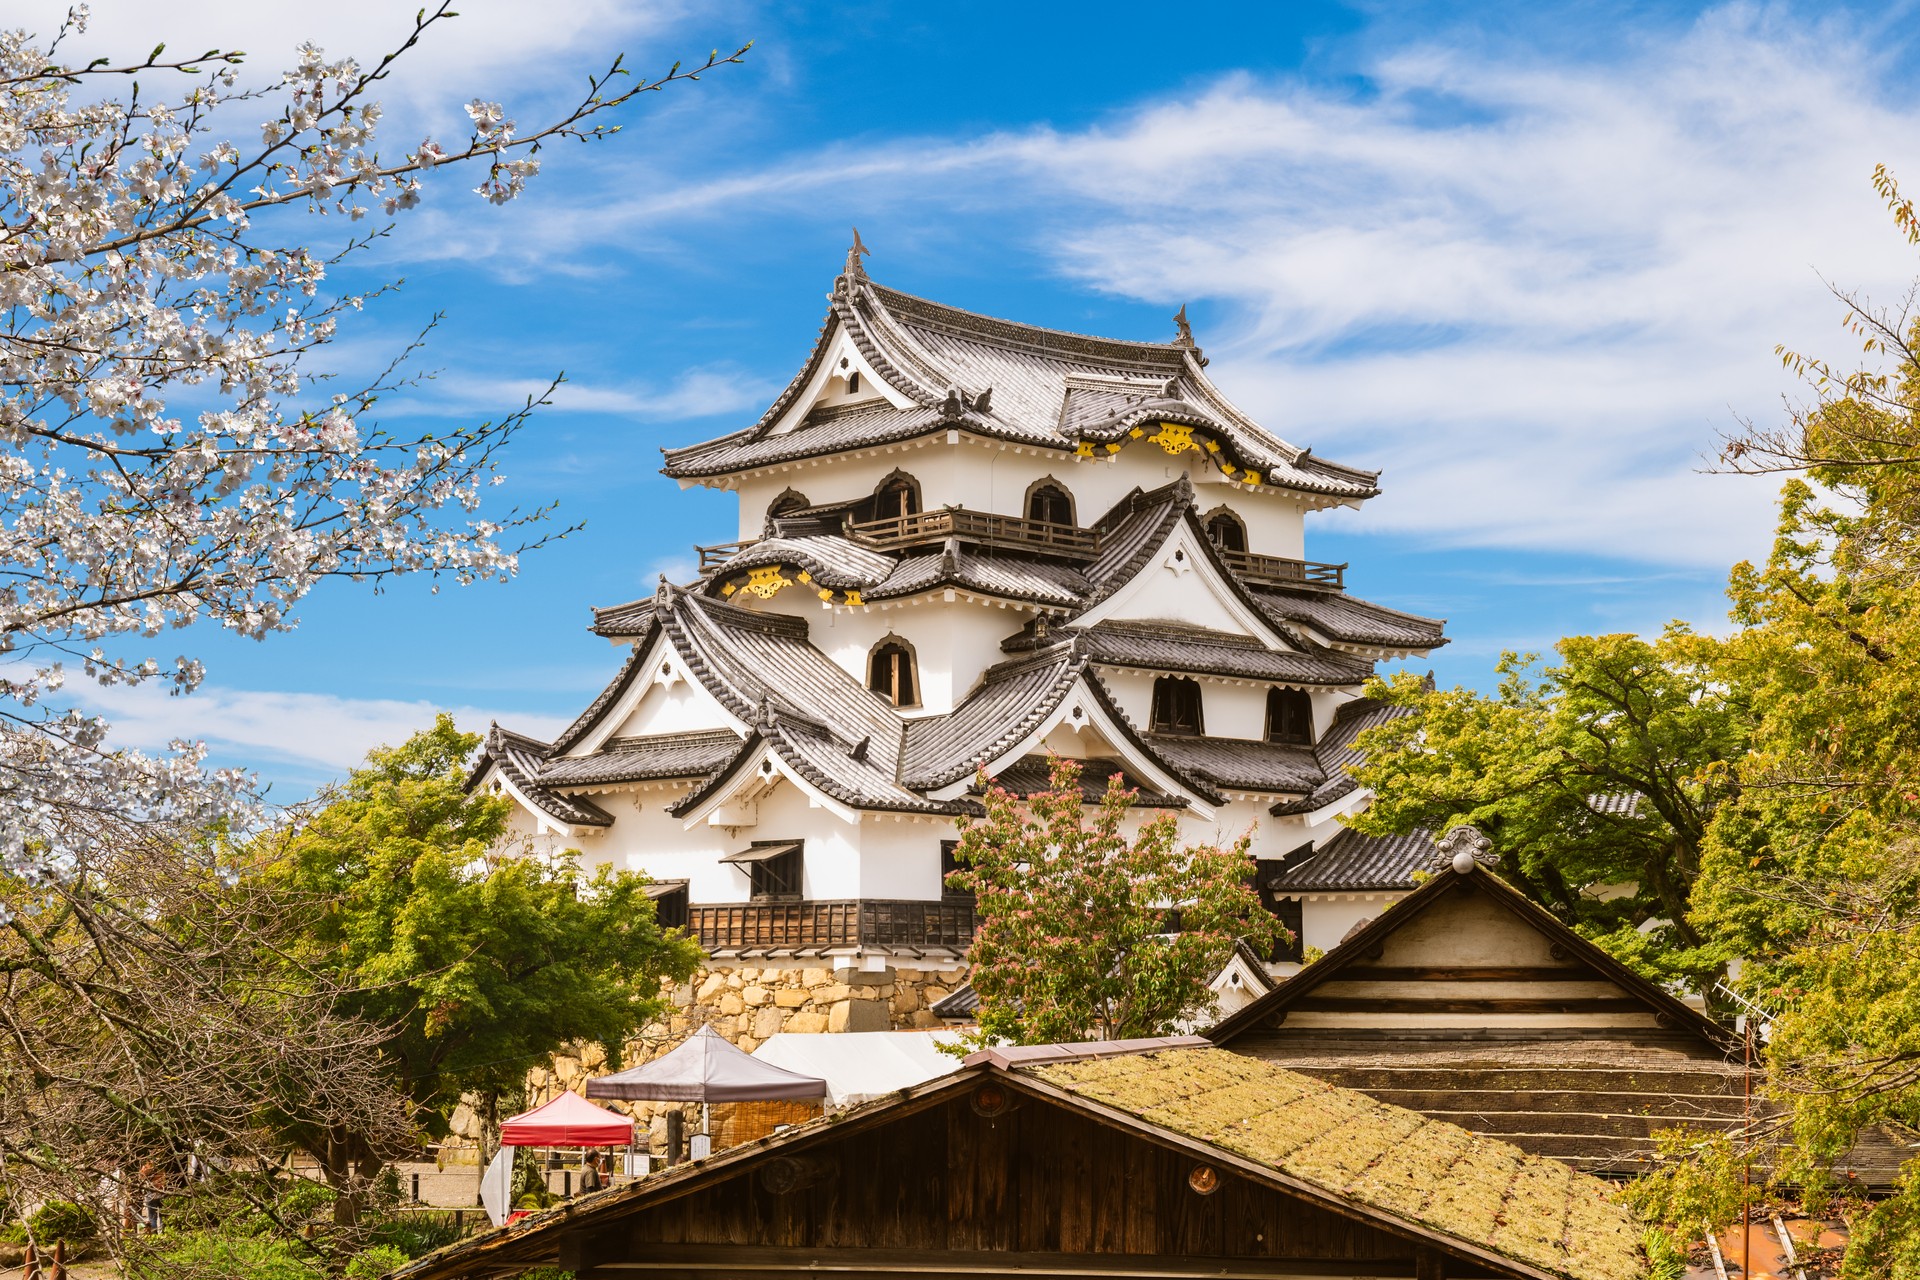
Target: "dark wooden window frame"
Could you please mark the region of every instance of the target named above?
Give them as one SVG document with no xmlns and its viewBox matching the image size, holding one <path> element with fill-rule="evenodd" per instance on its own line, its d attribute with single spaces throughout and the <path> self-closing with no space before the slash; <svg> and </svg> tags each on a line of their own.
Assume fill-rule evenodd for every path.
<svg viewBox="0 0 1920 1280">
<path fill-rule="evenodd" d="M 1249 551 L 1248 531 L 1245 520 L 1224 505 L 1214 509 L 1202 517 L 1203 528 L 1210 542 L 1220 549 L 1245 553 Z M 1216 528 L 1233 531 L 1229 537 L 1217 536 Z"/>
<path fill-rule="evenodd" d="M 1304 690 L 1273 687 L 1268 691 L 1266 717 L 1266 741 L 1277 744 L 1311 746 L 1314 742 L 1313 719 L 1311 696 Z"/>
<path fill-rule="evenodd" d="M 973 903 L 977 896 L 971 891 L 954 888 L 948 882 L 948 876 L 963 867 L 957 858 L 958 840 L 942 840 L 940 844 L 940 876 L 942 897 L 944 901 Z"/>
<path fill-rule="evenodd" d="M 1049 474 L 1036 481 L 1027 488 L 1023 506 L 1024 519 L 1035 522 L 1076 527 L 1076 503 L 1072 490 Z M 1058 500 L 1065 510 L 1055 513 L 1042 513 L 1035 510 L 1036 498 L 1043 499 L 1048 492 L 1058 495 Z"/>
<path fill-rule="evenodd" d="M 919 514 L 924 508 L 922 487 L 917 478 L 903 470 L 897 469 L 877 483 L 867 504 L 869 520 L 890 519 Z M 906 502 L 890 501 L 895 495 L 905 495 Z"/>
<path fill-rule="evenodd" d="M 1199 682 L 1188 677 L 1163 676 L 1156 678 L 1153 687 L 1149 721 L 1151 732 L 1181 736 L 1204 736 L 1204 700 Z"/>
<path fill-rule="evenodd" d="M 889 633 L 870 650 L 868 665 L 868 688 L 895 707 L 917 707 L 922 703 L 916 651 L 910 642 L 897 634 Z M 890 659 L 884 672 L 881 664 Z"/>
</svg>

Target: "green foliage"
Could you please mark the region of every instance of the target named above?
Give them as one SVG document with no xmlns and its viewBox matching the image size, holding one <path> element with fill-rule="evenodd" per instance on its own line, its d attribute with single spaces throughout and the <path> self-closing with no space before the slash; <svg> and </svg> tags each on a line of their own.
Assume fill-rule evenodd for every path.
<svg viewBox="0 0 1920 1280">
<path fill-rule="evenodd" d="M 175 1277 L 190 1277 L 194 1280 L 323 1280 L 327 1273 L 312 1250 L 299 1244 L 264 1236 L 229 1235 L 213 1232 L 171 1232 L 160 1237 L 152 1247 L 139 1249 L 128 1261 L 128 1274 L 135 1280 L 170 1280 Z"/>
<path fill-rule="evenodd" d="M 1542 666 L 1533 656 L 1505 654 L 1499 663 L 1500 685 L 1492 697 L 1461 688 L 1437 690 L 1407 672 L 1372 684 L 1369 694 L 1413 712 L 1364 733 L 1357 743 L 1367 760 L 1353 772 L 1378 798 L 1350 823 L 1368 834 L 1387 834 L 1471 824 L 1490 837 L 1506 878 L 1568 922 L 1658 980 L 1683 979 L 1699 987 L 1720 971 L 1726 957 L 1694 928 L 1687 914 L 1703 841 L 1716 809 L 1737 789 L 1735 768 L 1744 750 L 1747 720 L 1742 695 L 1717 674 L 1718 643 L 1674 623 L 1656 642 L 1625 635 L 1570 637 L 1557 645 L 1558 662 Z M 1604 900 L 1583 891 L 1601 885 L 1625 887 Z"/>
<path fill-rule="evenodd" d="M 1852 1237 L 1841 1267 L 1841 1280 L 1920 1280 L 1920 1171 L 1909 1165 L 1894 1196 L 1867 1207 L 1852 1218 Z"/>
<path fill-rule="evenodd" d="M 97 1235 L 97 1225 L 88 1210 L 79 1204 L 68 1201 L 50 1201 L 30 1215 L 28 1222 L 32 1237 L 38 1241 L 50 1243 L 62 1239 L 75 1244 L 93 1240 Z"/>
<path fill-rule="evenodd" d="M 309 823 L 258 850 L 266 872 L 292 896 L 313 903 L 308 963 L 329 967 L 349 989 L 344 1011 L 394 1030 L 383 1049 L 398 1088 L 433 1117 L 449 1112 L 464 1090 L 492 1094 L 515 1086 L 529 1066 L 574 1041 L 599 1042 L 616 1063 L 622 1043 L 661 1010 L 661 982 L 688 978 L 701 959 L 697 943 L 657 924 L 644 877 L 603 867 L 588 876 L 572 857 L 548 858 L 509 847 L 509 800 L 464 788 L 464 765 L 478 742 L 444 716 L 399 747 L 377 749 Z M 315 1155 L 340 1162 L 340 1145 L 323 1133 L 294 1134 Z M 341 1183 L 344 1170 L 329 1165 L 329 1179 Z"/>
<path fill-rule="evenodd" d="M 1643 1238 L 1643 1248 L 1648 1260 L 1647 1280 L 1682 1280 L 1688 1269 L 1688 1260 L 1685 1250 L 1677 1243 L 1674 1233 L 1658 1228 L 1649 1228 Z"/>
<path fill-rule="evenodd" d="M 1743 1176 L 1746 1171 L 1742 1155 L 1728 1135 L 1681 1128 L 1656 1132 L 1656 1158 L 1661 1168 L 1630 1183 L 1622 1195 L 1640 1221 L 1683 1234 L 1698 1231 L 1704 1222 L 1716 1231 L 1737 1220 L 1743 1209 Z"/>
<path fill-rule="evenodd" d="M 962 826 L 952 886 L 974 892 L 980 926 L 972 947 L 972 983 L 981 997 L 980 1036 L 1029 1043 L 1162 1035 L 1213 1006 L 1208 983 L 1223 967 L 1240 937 L 1265 952 L 1287 931 L 1262 907 L 1249 882 L 1253 870 L 1246 838 L 1229 847 L 1180 845 L 1173 815 L 1149 817 L 1128 837 L 1133 797 L 1114 774 L 1090 821 L 1075 762 L 1054 758 L 1049 789 L 1021 800 L 999 787 L 986 788 L 984 817 Z M 1169 931 L 1177 908 L 1178 932 Z"/>
<path fill-rule="evenodd" d="M 378 1280 L 387 1272 L 406 1264 L 412 1256 L 392 1246 L 376 1245 L 357 1254 L 349 1260 L 343 1272 L 344 1280 Z"/>
</svg>

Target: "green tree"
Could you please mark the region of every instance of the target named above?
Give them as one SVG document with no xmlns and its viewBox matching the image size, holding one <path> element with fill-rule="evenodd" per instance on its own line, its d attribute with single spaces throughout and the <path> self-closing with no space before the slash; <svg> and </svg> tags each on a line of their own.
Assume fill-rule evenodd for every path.
<svg viewBox="0 0 1920 1280">
<path fill-rule="evenodd" d="M 644 877 L 603 867 L 586 876 L 571 855 L 553 858 L 515 849 L 508 837 L 509 800 L 464 788 L 465 764 L 479 741 L 445 716 L 398 748 L 379 748 L 311 820 L 260 848 L 265 874 L 318 906 L 308 928 L 309 964 L 330 966 L 342 979 L 344 1011 L 392 1032 L 382 1048 L 396 1086 L 437 1125 L 465 1091 L 496 1099 L 519 1084 L 530 1067 L 572 1042 L 598 1042 L 617 1063 L 622 1043 L 662 1009 L 662 982 L 690 978 L 702 955 L 693 939 L 658 925 Z M 385 1153 L 355 1133 L 293 1124 L 289 1135 L 319 1160 L 340 1196 L 339 1217 L 351 1221 L 359 1191 L 378 1171 Z"/>
<path fill-rule="evenodd" d="M 1113 775 L 1097 805 L 1089 805 L 1076 762 L 1054 758 L 1049 789 L 1021 799 L 996 786 L 986 789 L 984 816 L 963 826 L 951 885 L 974 893 L 979 925 L 971 950 L 971 982 L 981 998 L 980 1035 L 1026 1044 L 1164 1035 L 1213 1006 L 1209 985 L 1242 937 L 1264 952 L 1287 932 L 1261 905 L 1249 882 L 1253 868 L 1246 837 L 1228 847 L 1180 844 L 1176 817 L 1168 812 L 1146 819 L 1128 836 L 1134 795 Z"/>
<path fill-rule="evenodd" d="M 1716 815 L 1704 853 L 1695 922 L 1746 958 L 1741 985 L 1774 1015 L 1767 1050 L 1769 1089 L 1791 1109 L 1791 1154 L 1809 1176 L 1846 1152 L 1866 1124 L 1920 1121 L 1920 715 L 1920 613 L 1913 596 L 1920 579 L 1920 322 L 1911 303 L 1890 312 L 1843 293 L 1848 327 L 1873 363 L 1850 373 L 1790 351 L 1782 360 L 1807 377 L 1814 399 L 1779 428 L 1730 441 L 1726 456 L 1739 469 L 1805 471 L 1783 486 L 1777 537 L 1765 564 L 1735 566 L 1730 588 L 1740 629 L 1724 648 L 1723 669 L 1747 691 L 1755 722 L 1740 795 Z M 1860 1220 L 1847 1274 L 1920 1277 L 1920 1163 L 1913 1163 L 1898 1192 Z M 1920 244 L 1913 208 L 1883 170 L 1875 178 L 1908 241 Z"/>
<path fill-rule="evenodd" d="M 1628 634 L 1570 637 L 1557 645 L 1558 662 L 1543 666 L 1532 655 L 1503 654 L 1497 691 L 1489 697 L 1461 688 L 1438 690 L 1406 672 L 1373 684 L 1370 694 L 1414 712 L 1368 731 L 1356 743 L 1366 758 L 1353 772 L 1377 797 L 1351 824 L 1370 834 L 1400 833 L 1470 823 L 1487 834 L 1502 860 L 1502 874 L 1569 923 L 1656 978 L 1703 982 L 1719 971 L 1723 959 L 1689 920 L 1690 899 L 1707 830 L 1718 806 L 1737 791 L 1737 769 L 1748 727 L 1743 698 L 1716 673 L 1717 643 L 1675 624 L 1653 642 Z M 1604 899 L 1587 892 L 1593 886 L 1624 886 Z"/>
</svg>

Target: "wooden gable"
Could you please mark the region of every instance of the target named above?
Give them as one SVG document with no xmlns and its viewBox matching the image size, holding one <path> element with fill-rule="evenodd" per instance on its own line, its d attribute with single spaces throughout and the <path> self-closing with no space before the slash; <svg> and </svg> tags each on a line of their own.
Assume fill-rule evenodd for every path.
<svg viewBox="0 0 1920 1280">
<path fill-rule="evenodd" d="M 1427 1046 L 1436 1042 L 1507 1040 L 1574 1041 L 1621 1040 L 1721 1058 L 1731 1045 L 1730 1033 L 1667 991 L 1607 955 L 1492 874 L 1477 866 L 1466 873 L 1445 869 L 1267 996 L 1217 1025 L 1208 1037 L 1223 1047 L 1243 1048 L 1242 1041 L 1335 1040 L 1398 1042 Z"/>
</svg>

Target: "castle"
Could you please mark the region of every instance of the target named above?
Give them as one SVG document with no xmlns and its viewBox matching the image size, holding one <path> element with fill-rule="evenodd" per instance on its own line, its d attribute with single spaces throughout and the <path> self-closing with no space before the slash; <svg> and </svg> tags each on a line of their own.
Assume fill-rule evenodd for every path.
<svg viewBox="0 0 1920 1280">
<path fill-rule="evenodd" d="M 1189 840 L 1231 841 L 1252 827 L 1263 899 L 1298 934 L 1294 954 L 1260 958 L 1286 973 L 1304 945 L 1326 948 L 1411 886 L 1434 852 L 1426 838 L 1365 838 L 1337 821 L 1367 798 L 1346 772 L 1357 733 L 1391 711 L 1360 696 L 1376 662 L 1425 654 L 1444 643 L 1441 624 L 1348 595 L 1344 567 L 1305 559 L 1305 516 L 1375 497 L 1378 474 L 1323 459 L 1256 424 L 1215 389 L 1182 311 L 1170 343 L 1095 338 L 993 319 L 897 292 L 870 279 L 856 239 L 811 352 L 795 377 L 751 428 L 664 454 L 666 475 L 738 495 L 738 541 L 700 548 L 698 580 L 595 612 L 592 629 L 626 651 L 617 675 L 553 742 L 492 729 L 472 781 L 513 798 L 520 835 L 650 875 L 661 919 L 693 930 L 712 958 L 692 998 L 720 1006 L 747 1047 L 775 1030 L 871 1030 L 936 1023 L 930 1007 L 962 980 L 973 904 L 945 887 L 955 834 L 981 770 L 1016 792 L 1046 786 L 1048 752 L 1083 761 L 1090 792 L 1120 773 L 1147 811 L 1175 810 Z"/>
</svg>

